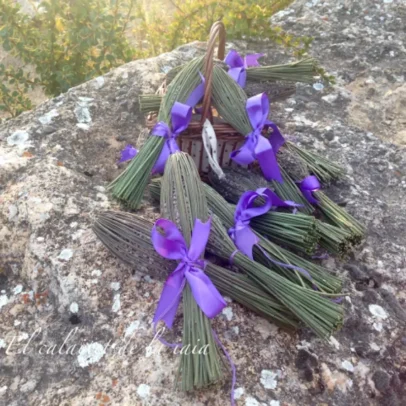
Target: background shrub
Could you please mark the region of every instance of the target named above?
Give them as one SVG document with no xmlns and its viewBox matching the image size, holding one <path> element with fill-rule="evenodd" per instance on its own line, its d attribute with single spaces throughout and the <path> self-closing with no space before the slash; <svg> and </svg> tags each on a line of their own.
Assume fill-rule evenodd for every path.
<svg viewBox="0 0 406 406">
<path fill-rule="evenodd" d="M 56 96 L 74 86 L 105 73 L 113 68 L 138 58 L 151 56 L 168 51 L 182 44 L 195 40 L 205 41 L 212 23 L 221 18 L 226 23 L 228 39 L 248 38 L 275 41 L 293 49 L 293 54 L 300 55 L 306 52 L 311 40 L 307 38 L 294 38 L 271 26 L 269 20 L 273 14 L 290 4 L 292 0 L 165 0 L 159 2 L 143 0 L 46 0 L 37 5 L 28 0 L 32 6 L 32 13 L 24 13 L 14 0 L 0 0 L 0 42 L 4 50 L 22 61 L 25 66 L 31 66 L 32 75 L 27 69 L 0 64 L 0 110 L 13 117 L 33 106 L 26 92 L 37 86 L 41 86 L 47 96 Z"/>
</svg>

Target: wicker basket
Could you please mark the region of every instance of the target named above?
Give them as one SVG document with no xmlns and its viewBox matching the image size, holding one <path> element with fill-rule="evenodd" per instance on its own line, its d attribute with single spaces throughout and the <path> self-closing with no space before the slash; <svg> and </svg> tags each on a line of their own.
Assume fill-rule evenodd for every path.
<svg viewBox="0 0 406 406">
<path fill-rule="evenodd" d="M 232 162 L 230 158 L 230 153 L 240 147 L 245 142 L 245 137 L 240 134 L 220 117 L 217 114 L 211 105 L 212 81 L 214 63 L 213 58 L 217 38 L 219 39 L 218 54 L 218 59 L 223 61 L 225 54 L 225 28 L 223 22 L 216 22 L 212 26 L 208 43 L 204 69 L 205 85 L 205 90 L 201 110 L 201 114 L 194 114 L 187 130 L 180 134 L 177 140 L 180 149 L 185 152 L 189 153 L 193 158 L 199 170 L 202 175 L 210 171 L 208 159 L 202 140 L 203 123 L 208 119 L 211 123 L 216 134 L 217 142 L 218 162 L 221 167 L 230 166 Z M 147 118 L 147 127 L 151 129 L 156 124 L 157 118 L 157 114 L 150 113 Z M 157 93 L 163 95 L 166 91 L 166 81 L 159 88 Z"/>
</svg>

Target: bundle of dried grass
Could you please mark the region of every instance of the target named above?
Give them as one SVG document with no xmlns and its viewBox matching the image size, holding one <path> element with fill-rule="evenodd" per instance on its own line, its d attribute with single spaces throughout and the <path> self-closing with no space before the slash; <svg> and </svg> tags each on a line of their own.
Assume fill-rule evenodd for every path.
<svg viewBox="0 0 406 406">
<path fill-rule="evenodd" d="M 152 222 L 136 214 L 117 211 L 108 211 L 101 214 L 94 223 L 93 230 L 98 237 L 109 250 L 122 261 L 132 267 L 140 268 L 156 279 L 163 281 L 173 269 L 173 264 L 156 253 L 151 242 L 151 230 L 153 226 Z M 209 262 L 206 267 L 206 273 L 220 292 L 256 313 L 283 328 L 289 330 L 297 328 L 299 324 L 296 318 L 287 308 L 268 293 L 260 289 L 259 285 L 243 274 L 239 274 Z"/>
<path fill-rule="evenodd" d="M 124 172 L 109 185 L 113 192 L 114 197 L 124 201 L 132 208 L 137 208 L 142 198 L 145 189 L 150 178 L 151 171 L 161 152 L 165 142 L 164 137 L 150 136 L 137 155 L 132 160 Z M 203 57 L 199 57 L 187 63 L 168 88 L 161 105 L 158 116 L 158 121 L 165 123 L 171 126 L 171 111 L 175 102 L 186 102 L 191 93 L 201 82 L 201 78 L 199 74 L 203 67 Z"/>
</svg>

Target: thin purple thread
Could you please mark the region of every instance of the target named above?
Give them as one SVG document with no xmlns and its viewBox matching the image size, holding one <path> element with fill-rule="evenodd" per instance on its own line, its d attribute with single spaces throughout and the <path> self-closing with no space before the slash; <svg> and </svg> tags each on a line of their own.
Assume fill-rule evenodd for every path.
<svg viewBox="0 0 406 406">
<path fill-rule="evenodd" d="M 240 251 L 237 248 L 230 256 L 229 260 L 229 264 L 232 265 L 233 265 L 235 255 Z"/>
<path fill-rule="evenodd" d="M 310 258 L 315 259 L 327 259 L 329 258 L 329 254 L 328 253 L 324 253 L 319 255 L 314 255 Z"/>
<path fill-rule="evenodd" d="M 236 370 L 235 365 L 232 360 L 230 356 L 221 342 L 218 338 L 214 330 L 212 330 L 213 335 L 217 343 L 221 348 L 225 355 L 231 367 L 232 373 L 232 377 L 231 398 L 231 405 L 233 406 L 235 405 L 235 401 L 234 394 L 236 382 Z"/>
<path fill-rule="evenodd" d="M 279 265 L 283 267 L 292 269 L 296 270 L 302 274 L 306 277 L 311 280 L 313 279 L 309 273 L 308 271 L 304 270 L 305 269 L 292 265 L 283 263 L 272 259 L 259 244 L 256 244 L 257 248 L 258 247 L 268 260 L 275 264 Z"/>
</svg>

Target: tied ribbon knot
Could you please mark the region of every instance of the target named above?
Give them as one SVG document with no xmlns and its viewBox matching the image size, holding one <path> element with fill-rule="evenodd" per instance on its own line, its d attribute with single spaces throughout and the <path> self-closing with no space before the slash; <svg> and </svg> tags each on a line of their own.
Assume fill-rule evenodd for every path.
<svg viewBox="0 0 406 406">
<path fill-rule="evenodd" d="M 244 58 L 235 50 L 230 50 L 226 57 L 224 61 L 229 67 L 228 73 L 241 87 L 245 87 L 247 77 L 246 68 L 254 66 L 259 66 L 258 59 L 265 55 L 261 53 L 253 54 L 247 54 Z"/>
<path fill-rule="evenodd" d="M 234 242 L 239 251 L 243 253 L 253 260 L 253 246 L 259 243 L 259 239 L 249 226 L 252 218 L 265 214 L 273 207 L 296 207 L 300 205 L 290 201 L 284 201 L 277 196 L 274 192 L 266 188 L 260 188 L 255 191 L 247 191 L 241 196 L 236 207 L 234 215 L 234 226 L 227 231 L 230 237 Z M 255 202 L 258 197 L 264 197 L 264 205 L 255 206 Z"/>
<path fill-rule="evenodd" d="M 239 149 L 231 153 L 230 157 L 237 163 L 241 165 L 248 165 L 257 160 L 266 179 L 269 180 L 275 180 L 281 183 L 283 182 L 282 176 L 278 165 L 276 155 L 279 149 L 285 142 L 285 141 L 276 124 L 268 120 L 269 108 L 269 100 L 267 94 L 261 93 L 248 99 L 246 105 L 246 109 L 253 131 L 246 136 L 246 140 L 243 146 Z M 264 127 L 269 127 L 273 130 L 269 140 L 261 134 Z"/>
<path fill-rule="evenodd" d="M 304 269 L 293 265 L 282 263 L 271 258 L 260 245 L 258 236 L 252 230 L 249 225 L 252 218 L 265 214 L 273 207 L 297 207 L 302 205 L 289 201 L 284 201 L 277 196 L 274 192 L 266 188 L 261 188 L 254 191 L 247 191 L 241 196 L 235 210 L 234 219 L 234 226 L 228 230 L 228 234 L 235 244 L 238 249 L 231 255 L 230 263 L 234 255 L 239 251 L 244 254 L 252 260 L 254 260 L 253 255 L 253 247 L 256 245 L 270 262 L 283 267 L 297 271 L 310 280 L 312 280 L 311 275 Z M 265 201 L 263 205 L 254 207 L 255 201 L 258 197 L 263 197 Z"/>
<path fill-rule="evenodd" d="M 321 186 L 319 181 L 316 176 L 312 175 L 313 176 L 308 176 L 304 178 L 300 183 L 299 181 L 299 188 L 307 200 L 312 204 L 317 204 L 319 203 L 317 199 L 313 196 L 313 192 L 320 190 Z"/>
<path fill-rule="evenodd" d="M 201 82 L 191 93 L 185 104 L 179 103 L 177 104 L 181 105 L 175 108 L 175 103 L 172 109 L 172 124 L 174 128 L 173 120 L 174 116 L 183 116 L 185 121 L 187 120 L 186 129 L 190 121 L 192 112 L 190 114 L 190 118 L 188 118 L 186 108 L 189 105 L 192 109 L 200 101 L 204 94 L 205 80 L 202 74 L 199 72 L 201 78 Z M 129 144 L 121 152 L 121 157 L 118 163 L 121 163 L 133 159 L 138 154 L 138 150 Z M 158 173 L 163 173 L 166 161 L 169 155 L 169 154 L 162 156 L 162 152 L 161 155 L 158 159 L 153 169 L 153 172 Z M 164 136 L 164 138 L 168 133 L 175 134 L 174 139 L 178 134 L 175 130 L 171 133 L 169 127 L 164 123 L 160 121 L 157 132 L 164 135 L 153 134 L 153 135 Z M 169 150 L 175 152 L 179 149 L 175 141 L 169 141 Z M 154 132 L 156 125 L 153 130 Z"/>
<path fill-rule="evenodd" d="M 176 139 L 180 133 L 188 128 L 192 115 L 192 108 L 188 105 L 179 102 L 175 102 L 171 111 L 171 117 L 172 129 L 165 123 L 161 121 L 156 124 L 152 130 L 151 135 L 165 138 L 165 142 L 161 152 L 152 170 L 152 173 L 163 173 L 167 159 L 172 154 L 180 150 L 177 144 Z"/>
<path fill-rule="evenodd" d="M 191 289 L 194 299 L 203 312 L 209 318 L 213 318 L 227 305 L 223 298 L 209 278 L 203 271 L 205 267 L 205 261 L 199 258 L 204 252 L 210 233 L 211 220 L 204 223 L 196 219 L 193 229 L 190 246 L 188 249 L 182 234 L 174 223 L 166 219 L 158 219 L 152 230 L 152 242 L 155 249 L 159 254 L 165 258 L 179 261 L 179 264 L 166 280 L 153 320 L 154 325 L 162 319 L 169 328 L 172 327 L 175 315 L 180 302 L 182 292 L 187 282 Z M 162 229 L 163 235 L 157 230 Z"/>
</svg>

